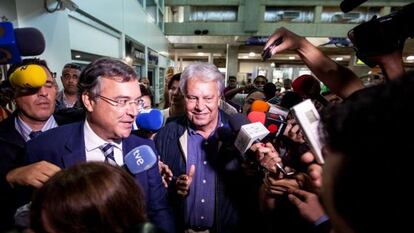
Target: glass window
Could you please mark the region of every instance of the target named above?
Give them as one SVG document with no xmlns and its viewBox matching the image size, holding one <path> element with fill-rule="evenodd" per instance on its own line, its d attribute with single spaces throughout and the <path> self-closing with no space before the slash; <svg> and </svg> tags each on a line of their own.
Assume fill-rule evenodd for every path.
<svg viewBox="0 0 414 233">
<path fill-rule="evenodd" d="M 279 21 L 288 22 L 297 22 L 306 23 L 313 22 L 314 18 L 314 14 L 313 7 L 294 7 L 274 6 L 266 6 L 265 14 L 264 19 L 265 22 L 275 22 Z"/>
<path fill-rule="evenodd" d="M 184 22 L 184 6 L 166 6 L 165 9 L 165 16 L 164 18 L 166 23 L 180 23 Z"/>
<path fill-rule="evenodd" d="M 342 12 L 339 8 L 335 7 L 324 7 L 321 16 L 321 22 L 330 23 L 356 24 L 361 24 L 359 23 L 365 22 L 369 20 L 375 15 L 380 16 L 380 7 L 361 7 L 357 8 L 351 12 L 345 13 Z"/>
<path fill-rule="evenodd" d="M 190 21 L 237 21 L 237 16 L 238 6 L 192 6 L 191 8 Z"/>
</svg>

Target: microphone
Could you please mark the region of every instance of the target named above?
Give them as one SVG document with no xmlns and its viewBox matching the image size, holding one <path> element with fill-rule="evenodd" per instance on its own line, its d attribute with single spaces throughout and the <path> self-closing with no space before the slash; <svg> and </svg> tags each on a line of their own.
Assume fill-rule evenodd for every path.
<svg viewBox="0 0 414 233">
<path fill-rule="evenodd" d="M 45 49 L 45 40 L 42 34 L 38 29 L 34 28 L 21 28 L 13 29 L 12 23 L 8 22 L 0 22 L 0 64 L 12 64 L 21 62 L 21 56 L 35 56 L 39 55 L 43 53 Z"/>
<path fill-rule="evenodd" d="M 250 110 L 252 111 L 263 112 L 268 112 L 270 107 L 270 105 L 266 102 L 262 100 L 255 100 L 251 105 L 251 106 Z"/>
<path fill-rule="evenodd" d="M 254 142 L 258 142 L 270 133 L 263 124 L 259 122 L 251 123 L 248 120 L 244 115 L 240 114 L 230 115 L 229 122 L 231 127 L 233 131 L 238 132 L 236 139 L 234 143 L 235 147 L 239 150 L 240 153 L 244 154 L 251 146 Z"/>
<path fill-rule="evenodd" d="M 286 122 L 286 118 L 281 115 L 268 112 L 267 113 L 259 112 L 250 112 L 247 117 L 248 118 L 250 122 L 259 122 L 263 124 L 269 131 L 269 133 L 268 137 L 272 137 L 274 138 L 279 136 L 282 135 L 287 125 Z"/>
<path fill-rule="evenodd" d="M 244 155 L 245 153 L 251 146 L 254 143 L 260 142 L 269 132 L 260 122 L 250 123 L 248 119 L 244 115 L 240 114 L 233 114 L 235 115 L 230 115 L 229 120 L 230 125 L 233 130 L 238 133 L 237 137 L 234 144 L 237 149 Z M 283 167 L 280 163 L 276 163 L 277 168 L 285 175 L 290 175 Z M 242 159 L 247 160 L 248 159 L 246 155 Z"/>
<path fill-rule="evenodd" d="M 139 130 L 143 130 L 151 132 L 156 132 L 162 128 L 163 124 L 163 115 L 161 111 L 157 109 L 145 109 L 140 112 L 136 118 L 136 123 Z"/>
<path fill-rule="evenodd" d="M 345 13 L 347 13 L 351 11 L 355 8 L 362 4 L 363 3 L 367 1 L 368 0 L 343 0 L 340 4 L 340 9 Z"/>
<path fill-rule="evenodd" d="M 151 168 L 156 163 L 157 159 L 157 158 L 154 152 L 150 146 L 146 145 L 142 145 L 133 149 L 129 152 L 127 154 L 124 158 L 124 160 L 127 170 L 134 174 L 134 175 L 145 171 Z"/>
<path fill-rule="evenodd" d="M 304 74 L 306 75 L 302 75 L 295 79 L 292 83 L 292 87 L 293 91 L 300 95 L 301 97 L 305 99 L 309 98 L 317 101 L 324 106 L 327 106 L 329 103 L 324 97 L 320 95 L 321 87 L 320 88 L 320 83 L 316 78 L 311 75 L 310 75 Z"/>
<path fill-rule="evenodd" d="M 22 66 L 18 68 L 10 75 L 9 80 L 13 88 L 41 88 L 46 82 L 47 78 L 47 74 L 44 68 L 38 65 L 31 64 L 29 65 Z"/>
</svg>

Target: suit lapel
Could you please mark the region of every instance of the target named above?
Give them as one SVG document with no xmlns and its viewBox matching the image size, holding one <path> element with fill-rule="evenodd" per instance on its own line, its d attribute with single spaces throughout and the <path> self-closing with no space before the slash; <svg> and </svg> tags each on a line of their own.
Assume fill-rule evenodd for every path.
<svg viewBox="0 0 414 233">
<path fill-rule="evenodd" d="M 79 125 L 70 132 L 68 132 L 68 136 L 67 134 L 68 139 L 65 145 L 66 153 L 63 153 L 62 159 L 63 161 L 63 166 L 66 168 L 82 162 L 86 162 L 86 156 L 85 147 L 84 134 L 83 129 L 84 123 L 80 123 Z"/>
</svg>

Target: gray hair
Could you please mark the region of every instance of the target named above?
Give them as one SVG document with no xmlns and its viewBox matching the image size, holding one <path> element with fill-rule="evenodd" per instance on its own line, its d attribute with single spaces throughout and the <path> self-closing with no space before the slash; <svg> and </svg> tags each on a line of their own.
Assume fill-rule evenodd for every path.
<svg viewBox="0 0 414 233">
<path fill-rule="evenodd" d="M 215 81 L 217 84 L 219 96 L 221 96 L 222 93 L 224 88 L 224 77 L 222 73 L 220 72 L 216 66 L 210 63 L 200 62 L 195 62 L 197 63 L 193 63 L 186 67 L 184 71 L 182 72 L 179 84 L 181 92 L 186 95 L 186 85 L 188 80 L 193 79 L 197 79 L 206 82 L 211 82 Z"/>
</svg>

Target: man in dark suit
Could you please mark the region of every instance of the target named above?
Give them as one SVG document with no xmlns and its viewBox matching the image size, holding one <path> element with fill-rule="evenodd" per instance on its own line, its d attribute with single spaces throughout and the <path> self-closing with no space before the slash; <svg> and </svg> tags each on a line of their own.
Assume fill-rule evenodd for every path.
<svg viewBox="0 0 414 233">
<path fill-rule="evenodd" d="M 14 92 L 14 101 L 16 105 L 16 111 L 9 117 L 0 123 L 0 146 L 1 150 L 0 161 L 0 232 L 8 230 L 12 228 L 14 224 L 13 217 L 17 207 L 23 204 L 19 202 L 16 196 L 17 185 L 30 186 L 38 187 L 57 171 L 61 169 L 57 165 L 43 161 L 26 166 L 22 166 L 23 162 L 24 149 L 27 141 L 44 131 L 57 127 L 59 120 L 52 115 L 55 108 L 55 100 L 57 89 L 55 81 L 45 61 L 37 59 L 25 59 L 20 63 L 12 65 L 8 71 L 7 78 L 15 71 L 19 72 L 24 70 L 29 66 L 37 68 L 38 72 L 32 73 L 28 72 L 19 77 L 26 78 L 22 76 L 30 75 L 29 79 L 40 79 L 36 75 L 42 75 L 46 77 L 46 81 L 44 85 L 35 89 L 17 85 L 11 86 L 9 82 L 7 83 Z"/>
<path fill-rule="evenodd" d="M 78 86 L 78 92 L 82 103 L 87 112 L 85 121 L 64 126 L 46 132 L 27 144 L 26 158 L 28 163 L 32 163 L 44 160 L 48 161 L 62 168 L 66 168 L 78 163 L 88 161 L 105 161 L 111 164 L 120 166 L 124 164 L 123 157 L 135 147 L 145 144 L 155 149 L 153 142 L 130 134 L 134 119 L 143 106 L 136 74 L 132 68 L 120 61 L 107 58 L 101 58 L 88 65 L 81 74 Z M 163 186 L 158 166 L 154 166 L 147 171 L 134 175 L 136 181 L 142 188 L 144 192 L 148 217 L 155 224 L 167 232 L 173 231 L 174 227 L 171 212 L 166 199 L 166 190 Z"/>
</svg>

